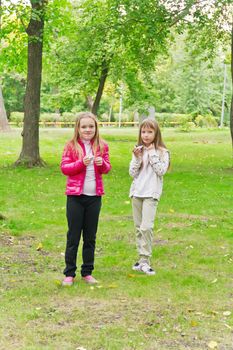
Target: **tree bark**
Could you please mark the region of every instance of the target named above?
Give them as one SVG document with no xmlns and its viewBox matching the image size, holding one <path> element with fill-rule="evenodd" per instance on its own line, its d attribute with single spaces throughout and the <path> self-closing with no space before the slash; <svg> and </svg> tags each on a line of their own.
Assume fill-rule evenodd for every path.
<svg viewBox="0 0 233 350">
<path fill-rule="evenodd" d="M 93 114 L 97 115 L 98 110 L 100 102 L 103 92 L 105 83 L 108 73 L 109 68 L 105 60 L 102 64 L 101 75 L 99 80 L 99 84 L 96 96 L 91 110 Z"/>
<path fill-rule="evenodd" d="M 2 89 L 0 85 L 0 131 L 7 132 L 11 130 L 9 125 L 5 108 L 4 101 L 2 93 Z"/>
<path fill-rule="evenodd" d="M 27 73 L 27 80 L 24 104 L 24 123 L 22 135 L 23 139 L 22 149 L 19 158 L 14 165 L 24 165 L 29 167 L 45 165 L 39 154 L 39 127 L 40 105 L 41 80 L 42 72 L 42 63 L 43 41 L 44 19 L 45 8 L 48 0 L 30 0 L 32 8 L 30 21 L 26 30 L 28 37 L 28 50 Z"/>
<path fill-rule="evenodd" d="M 93 105 L 94 102 L 91 96 L 89 95 L 87 96 L 86 97 L 86 103 L 87 107 L 91 112 Z"/>
</svg>

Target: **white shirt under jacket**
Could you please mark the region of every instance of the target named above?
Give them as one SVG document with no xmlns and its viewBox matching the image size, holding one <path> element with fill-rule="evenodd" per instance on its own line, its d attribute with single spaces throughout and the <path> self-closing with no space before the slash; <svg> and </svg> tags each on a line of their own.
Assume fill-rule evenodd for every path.
<svg viewBox="0 0 233 350">
<path fill-rule="evenodd" d="M 168 150 L 164 149 L 153 149 L 147 150 L 144 146 L 142 156 L 137 157 L 133 154 L 132 159 L 130 163 L 129 172 L 130 176 L 134 178 L 130 188 L 130 197 L 134 197 L 147 198 L 151 197 L 157 200 L 159 200 L 162 193 L 163 183 L 163 175 L 167 172 L 169 165 L 169 154 Z"/>
<path fill-rule="evenodd" d="M 84 182 L 83 191 L 82 193 L 89 196 L 95 196 L 96 194 L 96 180 L 94 168 L 94 162 L 92 159 L 88 166 L 87 164 L 86 170 L 86 174 Z M 91 156 L 93 156 L 93 153 L 90 141 L 81 140 L 84 143 L 86 155 Z"/>
</svg>

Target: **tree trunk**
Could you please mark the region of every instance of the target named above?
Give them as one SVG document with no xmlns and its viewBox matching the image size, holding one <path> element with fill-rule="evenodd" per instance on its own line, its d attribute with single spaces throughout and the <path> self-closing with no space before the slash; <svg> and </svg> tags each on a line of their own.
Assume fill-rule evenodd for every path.
<svg viewBox="0 0 233 350">
<path fill-rule="evenodd" d="M 5 108 L 4 101 L 2 93 L 2 89 L 0 85 L 0 131 L 5 131 L 3 132 L 10 131 L 10 127 L 8 123 L 6 112 Z M 2 18 L 1 14 L 2 6 L 2 1 L 0 0 L 0 32 L 1 30 Z"/>
<path fill-rule="evenodd" d="M 91 96 L 89 95 L 87 96 L 86 97 L 86 103 L 87 107 L 91 112 L 94 102 Z"/>
<path fill-rule="evenodd" d="M 230 128 L 232 143 L 232 162 L 233 160 L 233 23 L 232 26 L 232 30 L 231 47 L 231 70 L 232 86 L 232 98 L 231 103 L 230 120 Z"/>
<path fill-rule="evenodd" d="M 105 83 L 108 73 L 108 69 L 109 69 L 107 64 L 104 60 L 102 64 L 101 75 L 99 80 L 99 84 L 96 96 L 91 110 L 93 114 L 97 115 L 97 113 L 99 106 L 100 102 L 103 92 Z"/>
<path fill-rule="evenodd" d="M 2 89 L 0 85 L 0 131 L 1 131 L 5 132 L 10 131 L 10 127 L 8 123 L 6 112 L 4 104 L 4 98 L 3 100 Z"/>
<path fill-rule="evenodd" d="M 40 105 L 41 80 L 42 70 L 43 33 L 44 27 L 44 16 L 47 0 L 31 0 L 31 4 L 32 8 L 30 21 L 26 31 L 28 36 L 28 51 L 27 74 L 27 80 L 24 104 L 24 125 L 22 134 L 23 140 L 21 154 L 15 164 L 19 165 L 23 164 L 29 167 L 38 166 L 42 166 L 45 164 L 40 157 L 39 150 L 39 127 Z"/>
</svg>

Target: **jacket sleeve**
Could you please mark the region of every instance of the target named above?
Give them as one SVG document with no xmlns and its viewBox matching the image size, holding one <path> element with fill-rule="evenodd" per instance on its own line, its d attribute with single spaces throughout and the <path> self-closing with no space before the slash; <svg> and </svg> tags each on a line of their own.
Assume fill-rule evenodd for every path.
<svg viewBox="0 0 233 350">
<path fill-rule="evenodd" d="M 132 159 L 130 163 L 129 170 L 129 175 L 134 178 L 138 176 L 142 162 L 142 157 L 136 157 L 133 153 Z"/>
<path fill-rule="evenodd" d="M 111 169 L 111 166 L 109 156 L 109 148 L 107 144 L 105 144 L 104 147 L 104 149 L 102 157 L 103 161 L 102 166 L 98 167 L 97 166 L 99 173 L 103 174 L 107 174 Z"/>
<path fill-rule="evenodd" d="M 62 157 L 61 165 L 60 165 L 62 173 L 67 176 L 72 176 L 77 174 L 83 171 L 86 167 L 83 162 L 83 161 L 79 159 L 75 160 L 73 156 L 73 152 L 65 146 Z"/>
<path fill-rule="evenodd" d="M 150 163 L 152 167 L 154 172 L 159 176 L 163 176 L 167 171 L 169 166 L 170 160 L 169 152 L 166 150 L 162 151 L 154 150 L 150 150 L 149 153 L 149 163 Z"/>
</svg>

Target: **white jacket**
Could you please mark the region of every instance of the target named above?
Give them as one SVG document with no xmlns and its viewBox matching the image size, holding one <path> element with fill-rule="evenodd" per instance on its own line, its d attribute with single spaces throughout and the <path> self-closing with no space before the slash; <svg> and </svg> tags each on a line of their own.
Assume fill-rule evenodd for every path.
<svg viewBox="0 0 233 350">
<path fill-rule="evenodd" d="M 130 188 L 130 192 L 129 197 L 134 197 L 132 196 L 144 198 L 151 197 L 155 199 L 159 200 L 162 193 L 163 183 L 163 176 L 166 172 L 169 166 L 169 154 L 168 150 L 164 149 L 153 149 L 147 150 L 144 146 L 143 152 L 141 157 L 137 157 L 133 154 L 129 169 L 129 174 L 133 177 L 133 181 Z"/>
</svg>

